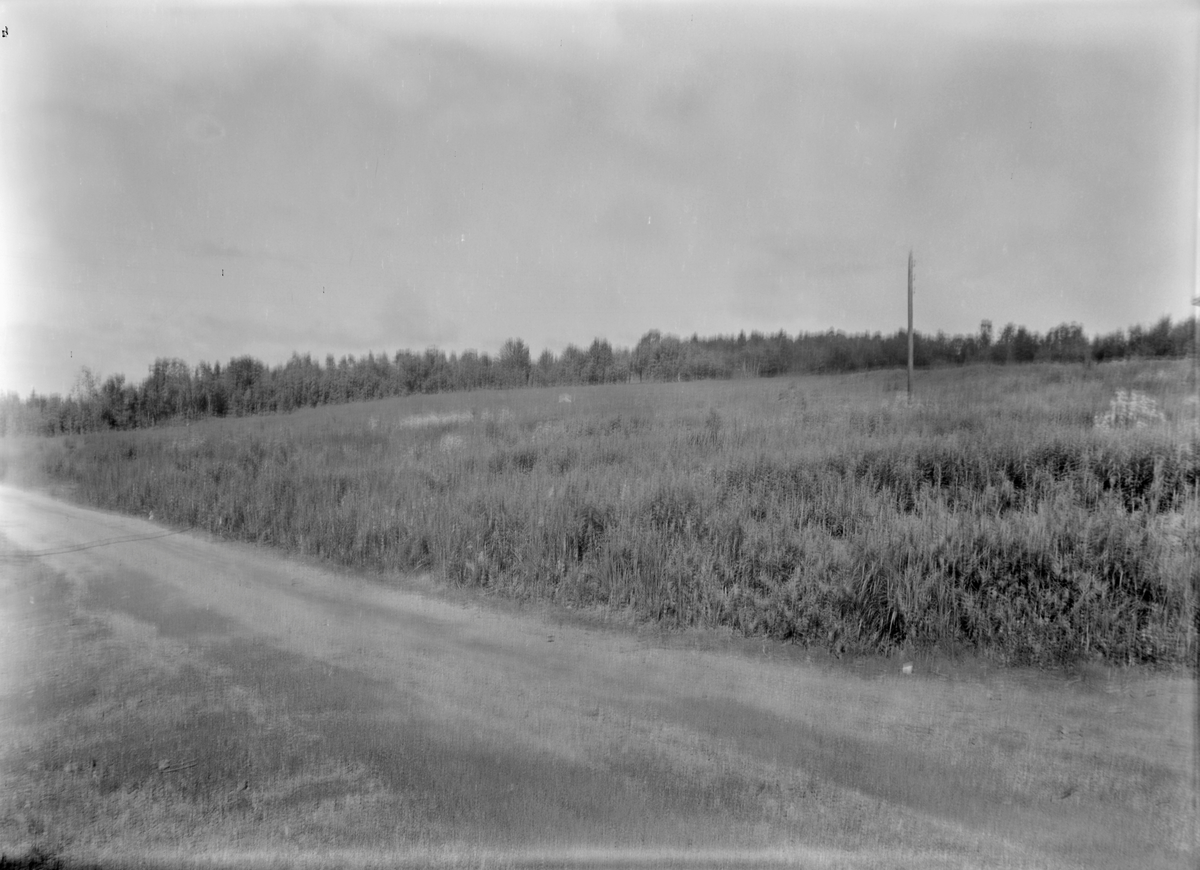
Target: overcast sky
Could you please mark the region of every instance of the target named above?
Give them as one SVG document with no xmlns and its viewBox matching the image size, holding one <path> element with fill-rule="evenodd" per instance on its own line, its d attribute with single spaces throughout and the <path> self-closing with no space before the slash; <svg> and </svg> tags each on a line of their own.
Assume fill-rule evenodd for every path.
<svg viewBox="0 0 1200 870">
<path fill-rule="evenodd" d="M 82 366 L 140 381 L 156 356 L 221 362 L 245 352 L 276 365 L 297 351 L 317 356 L 427 348 L 496 352 L 508 336 L 554 351 L 601 336 L 628 347 L 650 328 L 683 335 L 768 331 L 893 331 L 904 326 L 906 259 L 910 245 L 917 255 L 917 327 L 923 331 L 974 332 L 982 318 L 1044 330 L 1063 321 L 1080 321 L 1089 333 L 1189 314 L 1196 258 L 1198 6 L 1188 3 L 739 4 L 333 5 L 186 6 L 162 2 L 114 7 L 0 3 L 0 183 L 1 389 L 66 393 Z"/>
</svg>

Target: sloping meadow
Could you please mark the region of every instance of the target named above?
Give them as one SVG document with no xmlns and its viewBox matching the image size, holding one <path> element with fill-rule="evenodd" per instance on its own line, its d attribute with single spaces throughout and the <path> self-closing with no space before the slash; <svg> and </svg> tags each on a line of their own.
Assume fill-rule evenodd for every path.
<svg viewBox="0 0 1200 870">
<path fill-rule="evenodd" d="M 574 606 L 599 606 L 672 626 L 719 626 L 844 652 L 886 652 L 901 648 L 971 649 L 1010 663 L 1056 664 L 1090 658 L 1171 665 L 1195 657 L 1200 539 L 1196 496 L 1200 441 L 1185 363 L 1147 363 L 1081 367 L 970 368 L 921 373 L 911 406 L 896 372 L 790 379 L 633 385 L 425 396 L 135 432 L 37 441 L 28 465 L 86 502 L 371 570 L 430 570 L 453 583 Z"/>
</svg>

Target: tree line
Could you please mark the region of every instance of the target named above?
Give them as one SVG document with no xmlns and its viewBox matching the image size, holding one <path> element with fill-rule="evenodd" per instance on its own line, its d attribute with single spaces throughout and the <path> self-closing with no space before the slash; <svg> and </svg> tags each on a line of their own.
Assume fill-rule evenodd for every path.
<svg viewBox="0 0 1200 870">
<path fill-rule="evenodd" d="M 545 349 L 535 360 L 522 339 L 508 339 L 496 356 L 472 350 L 449 354 L 436 348 L 356 357 L 327 355 L 323 363 L 295 352 L 285 364 L 270 367 L 250 356 L 235 357 L 224 364 L 202 362 L 193 368 L 181 359 L 157 358 L 140 384 L 129 382 L 120 373 L 101 379 L 84 367 L 68 396 L 30 394 L 25 400 L 11 392 L 0 399 L 0 434 L 48 435 L 146 427 L 207 417 L 239 416 L 421 393 L 540 386 L 595 384 L 648 380 L 686 380 L 773 376 L 791 373 L 841 373 L 907 365 L 907 332 L 847 334 L 837 331 L 791 335 L 783 333 L 683 338 L 651 329 L 631 349 L 614 347 L 599 337 L 586 349 L 570 345 L 559 355 Z M 976 335 L 914 334 L 914 366 L 924 367 L 985 362 L 1007 364 L 1037 362 L 1088 363 L 1130 358 L 1183 357 L 1192 352 L 1194 328 L 1192 319 L 1174 323 L 1166 316 L 1150 327 L 1137 326 L 1088 338 L 1078 323 L 1061 324 L 1042 334 L 1009 323 L 996 335 L 990 321 L 983 321 Z"/>
</svg>

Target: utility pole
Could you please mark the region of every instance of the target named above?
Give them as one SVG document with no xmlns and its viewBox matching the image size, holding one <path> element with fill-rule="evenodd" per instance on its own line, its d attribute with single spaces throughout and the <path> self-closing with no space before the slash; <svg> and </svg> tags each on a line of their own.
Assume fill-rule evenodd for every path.
<svg viewBox="0 0 1200 870">
<path fill-rule="evenodd" d="M 1193 324 L 1194 328 L 1193 343 L 1193 385 L 1200 397 L 1200 295 L 1196 295 L 1192 301 L 1192 305 L 1197 309 L 1193 314 Z"/>
<path fill-rule="evenodd" d="M 912 384 L 914 360 L 913 315 L 913 305 L 915 262 L 911 248 L 908 260 L 908 361 L 907 396 L 910 406 L 912 399 Z"/>
<path fill-rule="evenodd" d="M 1191 300 L 1195 310 L 1193 314 L 1193 387 L 1196 397 L 1200 400 L 1200 292 Z M 1200 763 L 1193 761 L 1193 819 L 1200 819 Z M 1200 759 L 1200 710 L 1196 710 L 1194 714 L 1194 759 Z M 1200 516 L 1200 482 L 1192 486 L 1193 516 Z M 1200 402 L 1198 402 L 1194 414 L 1193 440 L 1200 436 Z M 1198 246 L 1197 259 L 1197 269 L 1193 279 L 1200 290 L 1200 246 Z M 1200 578 L 1193 576 L 1193 595 L 1200 594 Z M 1200 827 L 1193 821 L 1193 841 Z M 1198 173 L 1198 187 L 1200 187 L 1200 173 Z M 1194 528 L 1190 533 L 1195 534 Z"/>
</svg>

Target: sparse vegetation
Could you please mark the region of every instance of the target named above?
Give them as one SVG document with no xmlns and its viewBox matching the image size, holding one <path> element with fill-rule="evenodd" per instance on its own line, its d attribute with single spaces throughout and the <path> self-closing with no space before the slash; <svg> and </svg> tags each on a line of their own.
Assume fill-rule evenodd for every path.
<svg viewBox="0 0 1200 870">
<path fill-rule="evenodd" d="M 1189 406 L 1186 363 L 1144 363 L 1097 366 L 949 369 L 926 374 L 911 408 L 897 392 L 904 380 L 895 372 L 779 380 L 579 387 L 568 404 L 552 389 L 422 396 L 255 418 L 35 441 L 23 473 L 70 489 L 80 500 L 363 568 L 441 571 L 450 582 L 573 606 L 598 606 L 674 626 L 715 626 L 843 651 L 887 651 L 902 648 L 971 649 L 1010 663 L 1053 664 L 1089 659 L 1173 665 L 1195 658 L 1200 554 L 1196 501 L 1200 443 Z"/>
</svg>

